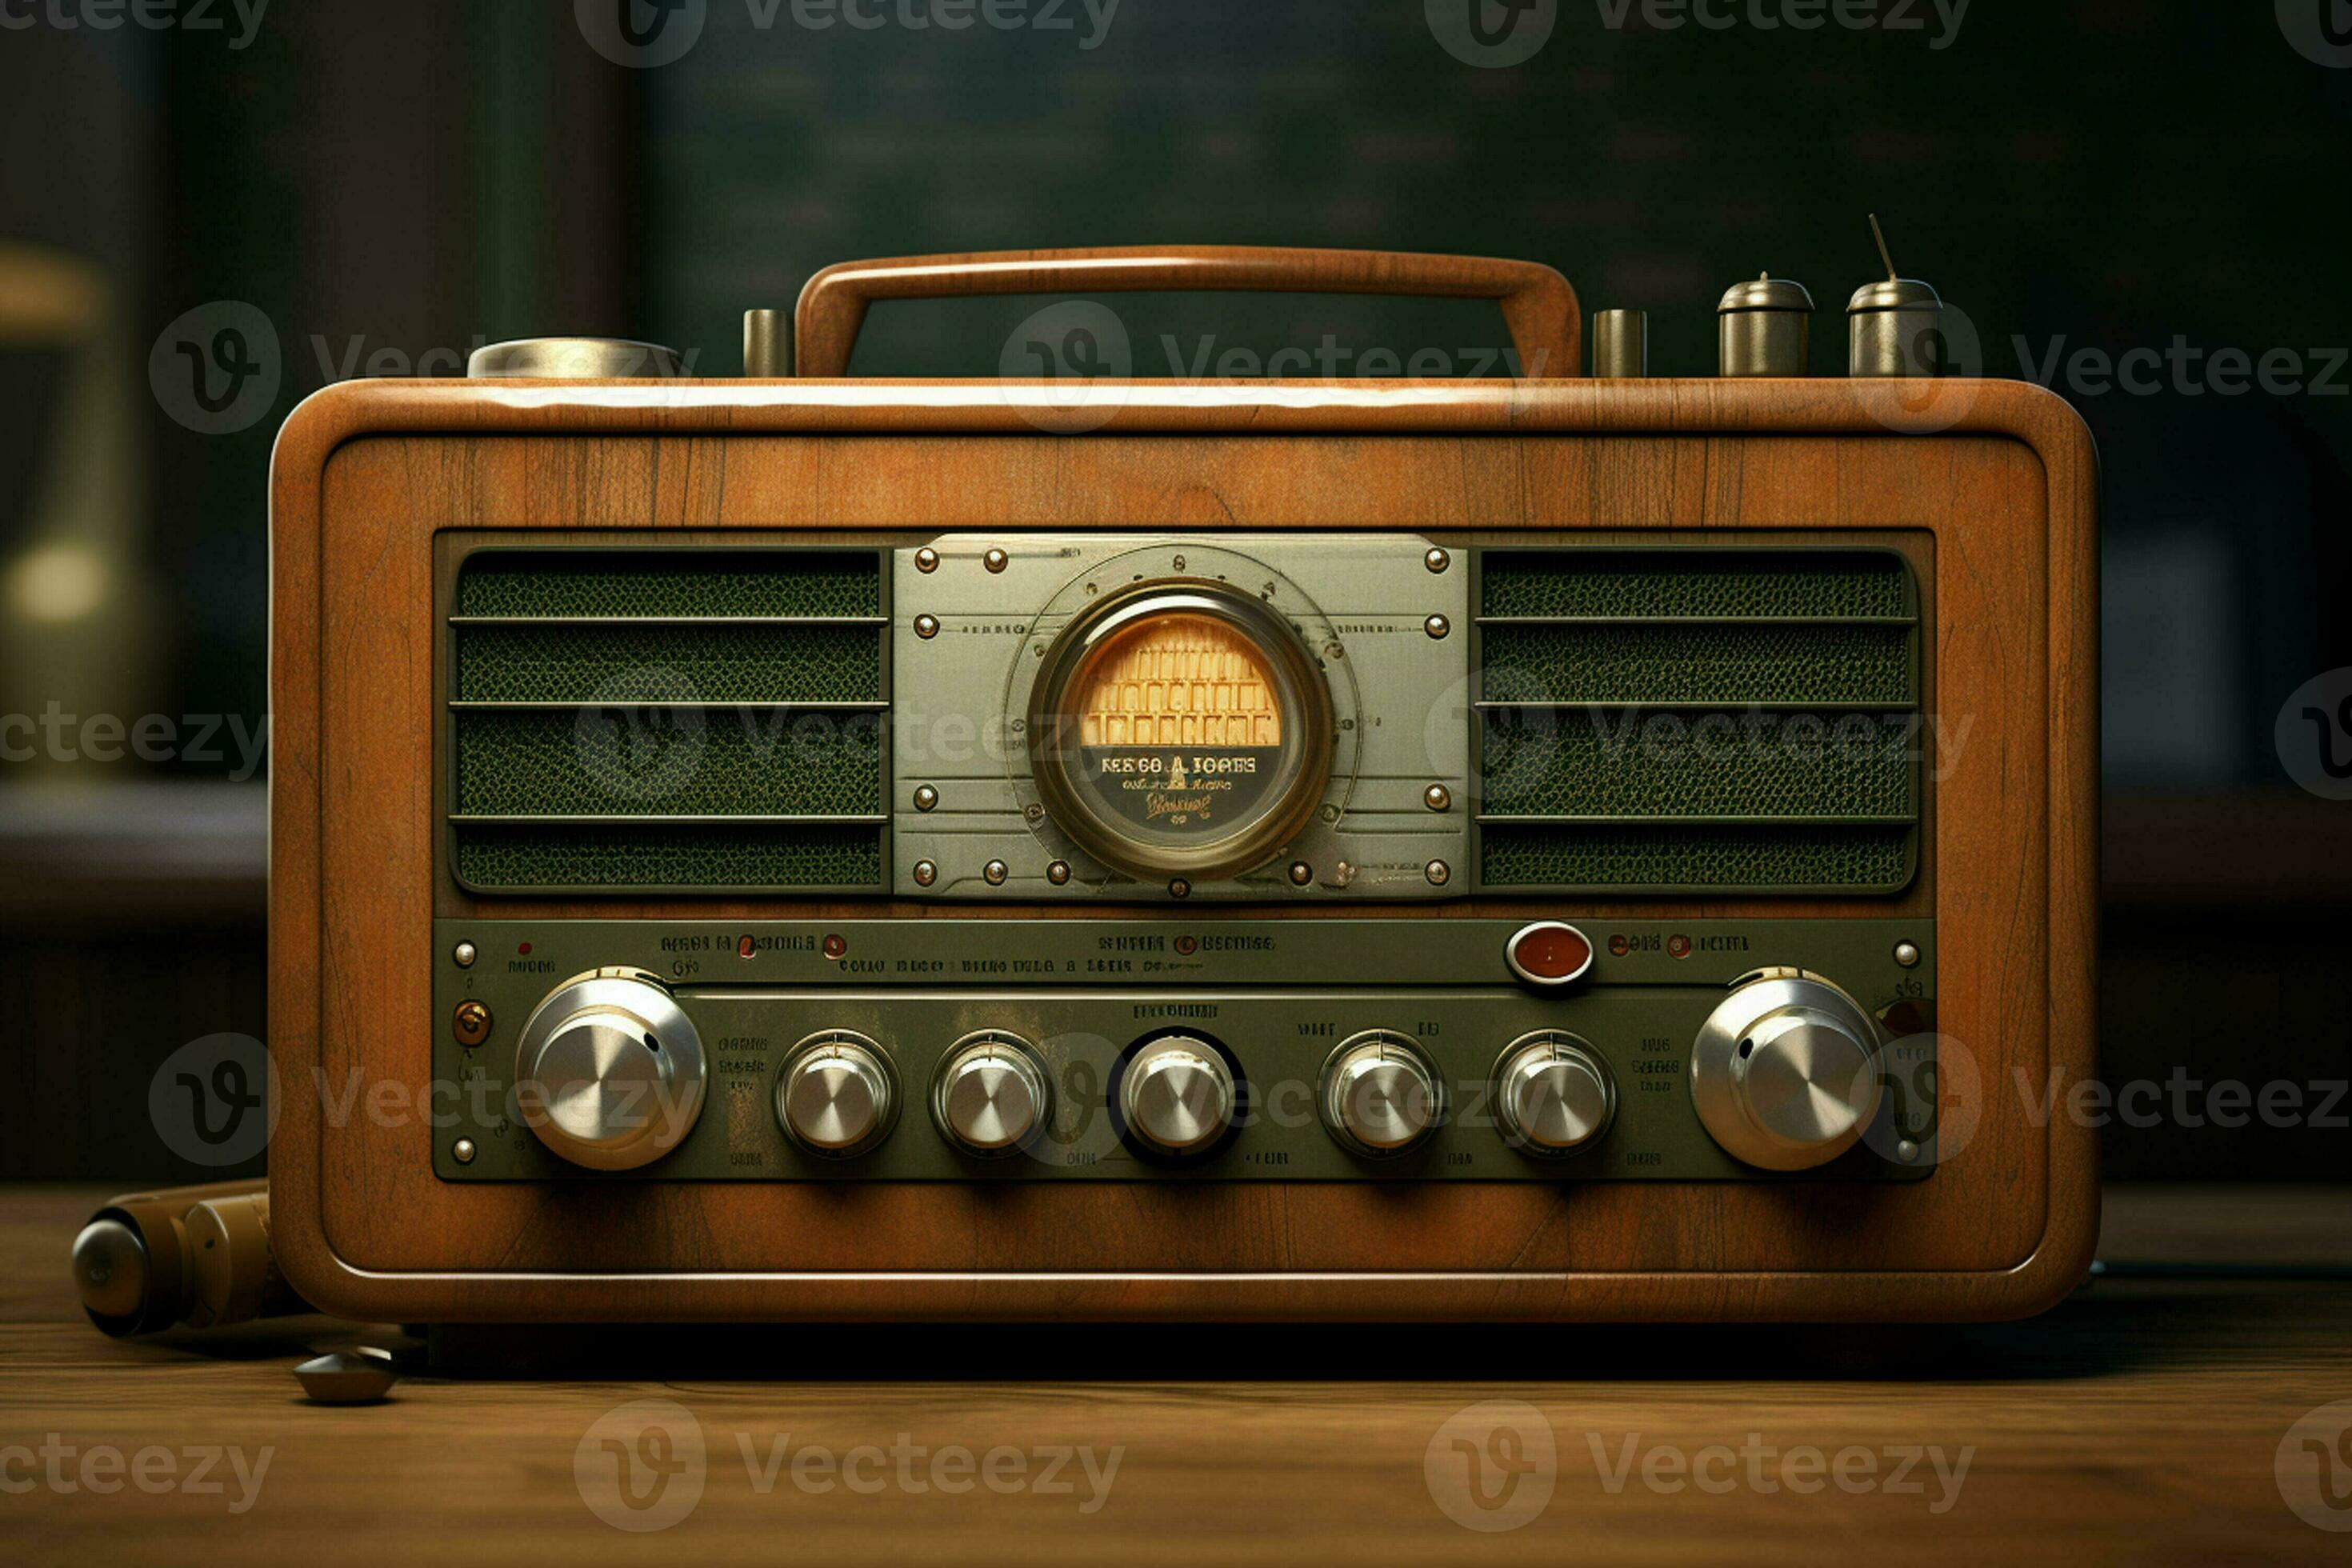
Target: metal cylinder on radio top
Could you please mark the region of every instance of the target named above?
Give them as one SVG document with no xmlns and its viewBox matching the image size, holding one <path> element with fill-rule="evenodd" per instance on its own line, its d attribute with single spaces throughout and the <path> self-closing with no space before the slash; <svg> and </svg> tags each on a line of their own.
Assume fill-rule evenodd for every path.
<svg viewBox="0 0 2352 1568">
<path fill-rule="evenodd" d="M 1628 379 L 1648 376 L 1647 316 L 1643 310 L 1611 310 L 1595 312 L 1592 328 L 1592 377 L 1599 379 Z"/>
<path fill-rule="evenodd" d="M 1725 377 L 1801 377 L 1808 374 L 1810 353 L 1810 321 L 1815 305 L 1809 291 L 1795 281 L 1763 275 L 1728 289 L 1718 305 L 1719 374 Z"/>
<path fill-rule="evenodd" d="M 1868 283 L 1854 292 L 1847 308 L 1849 332 L 1849 374 L 1855 377 L 1933 377 L 1946 374 L 1945 341 L 1942 330 L 1943 304 L 1936 289 L 1920 280 L 1891 278 Z"/>
</svg>

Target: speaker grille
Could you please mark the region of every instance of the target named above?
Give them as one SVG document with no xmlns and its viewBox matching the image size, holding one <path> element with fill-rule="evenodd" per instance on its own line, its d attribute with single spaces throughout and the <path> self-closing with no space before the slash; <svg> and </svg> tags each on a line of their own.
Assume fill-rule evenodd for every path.
<svg viewBox="0 0 2352 1568">
<path fill-rule="evenodd" d="M 504 892 L 878 891 L 883 887 L 887 689 L 886 578 L 879 552 L 814 549 L 686 550 L 659 548 L 479 551 L 463 562 L 451 600 L 447 738 L 452 869 L 467 887 Z"/>
<path fill-rule="evenodd" d="M 1892 891 L 1908 884 L 1916 865 L 1920 783 L 1917 591 L 1906 562 L 1891 551 L 1821 549 L 1636 549 L 1567 546 L 1482 552 L 1478 595 L 1479 864 L 1483 886 L 1496 889 L 1679 893 Z"/>
</svg>

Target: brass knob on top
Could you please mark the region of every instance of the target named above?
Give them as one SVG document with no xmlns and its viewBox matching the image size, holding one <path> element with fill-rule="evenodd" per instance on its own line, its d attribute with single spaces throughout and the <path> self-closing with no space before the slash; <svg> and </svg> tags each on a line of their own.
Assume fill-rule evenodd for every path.
<svg viewBox="0 0 2352 1568">
<path fill-rule="evenodd" d="M 1815 306 L 1811 294 L 1800 283 L 1762 274 L 1755 280 L 1739 283 L 1726 292 L 1718 306 L 1719 374 L 1725 377 L 1801 377 L 1808 374 L 1810 353 L 1810 321 Z"/>
<path fill-rule="evenodd" d="M 789 377 L 793 374 L 792 353 L 792 312 L 775 309 L 757 309 L 745 311 L 743 337 L 744 375 L 747 379 L 773 379 Z"/>
<path fill-rule="evenodd" d="M 1593 356 L 1591 374 L 1595 379 L 1621 379 L 1642 378 L 1648 376 L 1647 312 L 1634 310 L 1611 310 L 1595 312 L 1592 326 Z"/>
<path fill-rule="evenodd" d="M 681 378 L 691 374 L 678 352 L 663 345 L 617 339 L 572 337 L 516 340 L 475 349 L 467 362 L 468 378 L 623 379 Z"/>
<path fill-rule="evenodd" d="M 1857 289 L 1848 304 L 1849 374 L 1855 377 L 1934 377 L 1947 374 L 1946 342 L 1942 329 L 1943 303 L 1936 289 L 1925 282 L 1898 277 L 1874 215 L 1869 221 L 1888 276 Z"/>
</svg>

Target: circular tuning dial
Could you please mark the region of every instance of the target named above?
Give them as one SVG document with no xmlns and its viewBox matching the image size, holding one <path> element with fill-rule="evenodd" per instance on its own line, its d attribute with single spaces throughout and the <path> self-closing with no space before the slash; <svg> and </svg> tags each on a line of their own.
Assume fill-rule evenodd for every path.
<svg viewBox="0 0 2352 1568">
<path fill-rule="evenodd" d="M 1702 1121 L 1718 1144 L 1743 1163 L 1770 1170 L 1805 1170 L 1833 1160 L 1860 1140 L 1876 1112 L 1883 1092 L 1876 1027 L 1847 993 L 1818 976 L 1795 969 L 1775 969 L 1742 978 L 1703 1026 L 1695 1047 L 1691 1076 L 1693 1100 Z"/>
<path fill-rule="evenodd" d="M 1017 1037 L 999 1031 L 983 1031 L 957 1040 L 943 1058 L 933 1087 L 932 1113 L 942 1133 L 966 1152 L 988 1158 L 1015 1153 L 1047 1120 L 1050 1090 L 1033 1047 Z"/>
<path fill-rule="evenodd" d="M 1180 1156 L 1203 1152 L 1223 1139 L 1232 1124 L 1236 1104 L 1234 1079 L 1221 1051 L 1205 1041 L 1184 1036 L 1167 1036 L 1146 1043 L 1130 1057 L 1123 1071 L 1119 1097 L 1122 1116 L 1128 1131 L 1149 1152 Z"/>
<path fill-rule="evenodd" d="M 705 1058 L 698 1030 L 669 992 L 652 973 L 629 968 L 607 968 L 576 977 L 549 994 L 527 1020 L 519 1038 L 516 1078 L 526 1120 L 547 1148 L 575 1164 L 603 1171 L 644 1166 L 669 1152 L 690 1132 L 701 1111 L 706 1084 Z"/>
<path fill-rule="evenodd" d="M 1498 1119 L 1507 1140 L 1525 1153 L 1541 1156 L 1566 1156 L 1590 1147 L 1608 1131 L 1616 1111 L 1616 1090 L 1609 1069 L 1583 1039 L 1559 1031 L 1545 1029 L 1521 1037 L 1506 1047 L 1495 1072 Z"/>
<path fill-rule="evenodd" d="M 1318 1097 L 1326 1126 L 1342 1145 L 1367 1158 L 1388 1158 L 1404 1154 L 1423 1143 L 1439 1123 L 1444 1110 L 1441 1084 L 1417 1043 L 1404 1036 L 1376 1030 L 1352 1037 L 1337 1047 L 1323 1068 Z"/>
<path fill-rule="evenodd" d="M 887 1057 L 873 1040 L 846 1031 L 835 1031 L 810 1037 L 796 1047 L 778 1082 L 776 1097 L 779 1120 L 793 1141 L 812 1153 L 829 1158 L 848 1158 L 871 1149 L 887 1134 L 898 1103 Z"/>
</svg>

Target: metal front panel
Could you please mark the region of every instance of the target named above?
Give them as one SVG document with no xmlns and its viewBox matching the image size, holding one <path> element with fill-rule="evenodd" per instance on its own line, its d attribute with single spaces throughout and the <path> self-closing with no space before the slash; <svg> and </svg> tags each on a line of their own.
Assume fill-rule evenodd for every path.
<svg viewBox="0 0 2352 1568">
<path fill-rule="evenodd" d="M 1418 535 L 946 534 L 919 551 L 895 552 L 892 644 L 898 698 L 893 718 L 894 878 L 898 896 L 1040 902 L 1167 900 L 1168 889 L 1115 876 L 1057 831 L 1031 783 L 1024 717 L 1035 672 L 1050 643 L 1095 595 L 1144 577 L 1220 577 L 1256 593 L 1286 618 L 1323 665 L 1339 730 L 1331 782 L 1317 821 L 1263 868 L 1233 879 L 1191 885 L 1190 900 L 1301 902 L 1430 900 L 1468 891 L 1469 729 L 1468 559 L 1457 551 L 1433 572 L 1430 541 Z M 1449 807 L 1435 812 L 1426 804 L 1432 785 L 1444 790 Z M 937 791 L 932 809 L 919 809 L 918 790 Z M 1071 868 L 1066 883 L 1047 877 L 1055 861 Z M 1310 868 L 1303 886 L 1288 875 L 1293 863 Z M 999 883 L 983 874 L 992 861 L 1005 868 Z M 1446 635 L 1430 636 L 1431 617 L 1442 617 Z M 915 878 L 919 864 L 934 868 L 928 885 Z"/>
<path fill-rule="evenodd" d="M 436 1172 L 446 1180 L 1247 1181 L 1906 1180 L 1932 1170 L 1934 1041 L 1911 1025 L 1891 1025 L 1885 1061 L 1892 1093 L 1864 1144 L 1829 1165 L 1793 1178 L 1744 1167 L 1716 1148 L 1693 1112 L 1686 1072 L 1693 1037 L 1732 980 L 1765 965 L 1795 964 L 1831 976 L 1882 1018 L 1931 1016 L 1936 978 L 1932 924 L 1916 921 L 1587 921 L 1598 957 L 1584 982 L 1555 994 L 1515 984 L 1503 952 L 1519 922 L 1486 921 L 1202 921 L 736 922 L 438 921 L 436 931 L 436 1076 L 445 1113 L 429 1131 Z M 677 1152 L 644 1169 L 607 1175 L 572 1167 L 541 1146 L 510 1101 L 518 1031 L 539 1001 L 573 973 L 621 963 L 662 975 L 696 1024 L 713 1068 L 706 1110 Z M 1247 1085 L 1244 1126 L 1213 1155 L 1183 1163 L 1146 1162 L 1122 1142 L 1108 1106 L 1122 1052 L 1170 1030 L 1202 1034 L 1225 1047 Z M 1396 1161 L 1370 1161 L 1343 1151 L 1318 1118 L 1314 1088 L 1324 1061 L 1344 1038 L 1378 1028 L 1416 1040 L 1445 1088 L 1447 1121 L 1423 1147 Z M 951 1042 L 982 1029 L 1012 1031 L 1036 1047 L 1055 1091 L 1052 1127 L 1026 1153 L 990 1161 L 961 1156 L 933 1127 L 926 1096 L 934 1068 Z M 1573 1033 L 1607 1066 L 1617 1085 L 1618 1120 L 1595 1145 L 1563 1159 L 1536 1158 L 1510 1148 L 1496 1127 L 1488 1079 L 1506 1046 L 1538 1029 Z M 802 1039 L 835 1028 L 867 1036 L 889 1055 L 901 1107 L 896 1130 L 870 1152 L 841 1162 L 803 1153 L 780 1130 L 773 1096 L 786 1057 Z M 488 1005 L 496 1022 L 479 1047 L 457 1045 L 447 1021 L 468 1000 Z M 477 1151 L 464 1164 L 451 1152 L 463 1138 Z M 452 956 L 464 942 L 478 956 L 464 968 Z"/>
</svg>

